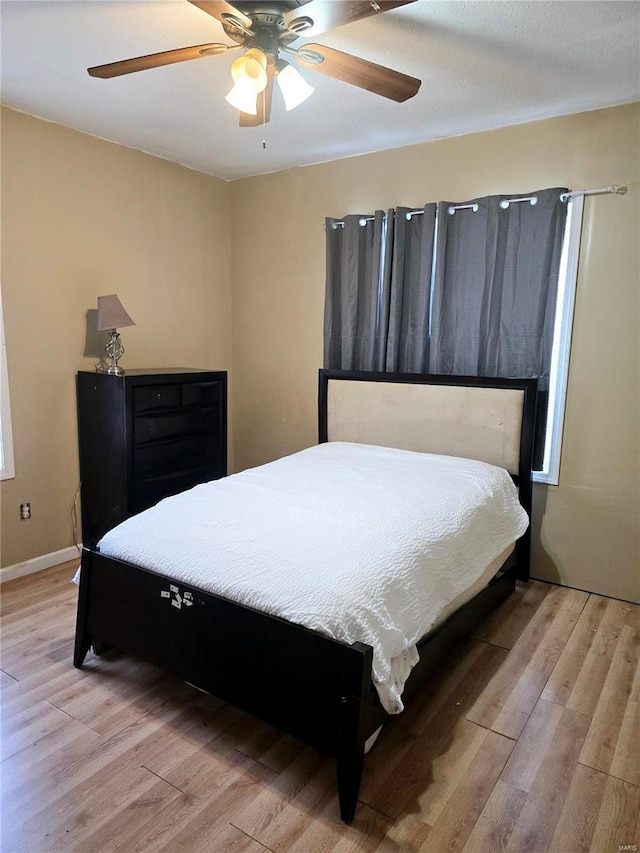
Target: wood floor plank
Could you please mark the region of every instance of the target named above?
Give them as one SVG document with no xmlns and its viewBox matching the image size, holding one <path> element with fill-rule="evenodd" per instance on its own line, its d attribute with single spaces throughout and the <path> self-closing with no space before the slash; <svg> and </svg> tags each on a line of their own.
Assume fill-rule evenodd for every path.
<svg viewBox="0 0 640 853">
<path fill-rule="evenodd" d="M 106 741 L 100 738 L 87 741 L 80 739 L 72 749 L 56 753 L 55 760 L 40 762 L 36 764 L 38 772 L 19 763 L 23 755 L 28 755 L 28 749 L 9 760 L 9 767 L 14 769 L 21 777 L 13 782 L 13 792 L 8 803 L 3 809 L 3 821 L 8 825 L 20 820 L 20 814 L 26 810 L 33 816 L 44 815 L 41 820 L 46 820 L 46 812 L 57 800 L 75 790 L 84 791 L 99 790 L 104 777 L 127 761 L 129 757 L 135 762 L 135 746 L 146 738 L 160 731 L 163 722 L 152 718 L 140 718 L 136 723 Z M 75 805 L 79 808 L 83 800 L 81 794 Z M 68 733 L 61 730 L 60 737 Z M 70 812 L 74 812 L 74 807 L 70 805 Z"/>
<path fill-rule="evenodd" d="M 577 764 L 565 803 L 551 840 L 550 849 L 559 853 L 588 853 L 592 850 L 593 839 L 606 786 L 609 777 L 601 772 Z"/>
<path fill-rule="evenodd" d="M 638 704 L 640 700 L 640 630 L 625 625 L 622 629 L 608 671 L 579 760 L 583 764 L 616 776 L 634 784 L 640 785 L 640 762 L 637 757 L 638 751 L 628 752 L 630 748 L 638 746 Z"/>
<path fill-rule="evenodd" d="M 394 822 L 363 804 L 359 805 L 354 822 L 348 826 L 341 822 L 334 797 L 328 799 L 324 808 L 302 833 L 287 847 L 281 848 L 288 853 L 348 853 L 372 853 L 379 850 L 379 845 L 386 834 L 393 826 Z"/>
<path fill-rule="evenodd" d="M 422 822 L 416 815 L 406 814 L 395 820 L 376 849 L 375 853 L 417 853 L 425 842 L 431 830 L 430 826 Z"/>
<path fill-rule="evenodd" d="M 3 725 L 2 738 L 2 761 L 56 730 L 66 725 L 71 717 L 46 701 L 42 701 L 33 706 L 11 725 Z"/>
<path fill-rule="evenodd" d="M 640 723 L 640 667 L 637 667 L 633 690 L 628 701 L 618 738 L 618 742 L 609 771 L 612 776 L 623 779 L 636 785 L 640 786 Z"/>
<path fill-rule="evenodd" d="M 243 810 L 231 816 L 230 821 L 235 827 L 263 843 L 265 837 L 270 831 L 271 824 L 277 821 L 279 816 L 302 792 L 310 780 L 330 762 L 322 756 L 312 747 L 304 747 L 291 764 Z"/>
<path fill-rule="evenodd" d="M 88 853 L 88 851 L 105 851 L 113 849 L 118 840 L 125 835 L 130 835 L 150 820 L 160 811 L 183 796 L 181 793 L 161 779 L 156 779 L 156 781 L 119 809 L 114 809 L 111 815 L 105 819 L 92 825 L 85 824 L 82 831 L 77 833 L 68 841 L 64 849 L 78 853 Z M 65 827 L 65 835 L 69 834 Z"/>
<path fill-rule="evenodd" d="M 67 621 L 60 623 L 58 638 L 44 643 L 32 642 L 24 647 L 18 646 L 2 655 L 2 663 L 4 670 L 17 680 L 22 681 L 31 676 L 40 676 L 43 681 L 68 671 L 72 664 L 73 650 L 73 619 L 69 617 Z"/>
<path fill-rule="evenodd" d="M 173 719 L 170 727 L 164 727 L 158 736 L 148 738 L 136 745 L 136 755 L 141 764 L 183 791 L 187 790 L 187 781 L 191 775 L 197 775 L 202 767 L 207 771 L 207 764 L 219 759 L 224 760 L 229 754 L 232 748 L 223 744 L 224 732 L 231 726 L 240 712 L 230 706 L 223 706 L 217 711 L 213 713 L 207 710 L 191 708 L 187 704 L 177 717 Z M 183 774 L 180 768 L 186 768 L 187 772 Z M 216 765 L 216 772 L 220 772 L 220 767 Z"/>
<path fill-rule="evenodd" d="M 217 737 L 192 755 L 187 753 L 183 759 L 160 773 L 161 776 L 181 791 L 196 799 L 207 800 L 213 793 L 226 784 L 227 779 L 238 774 L 243 768 L 252 767 L 260 768 L 260 778 L 274 778 L 276 773 L 248 758 L 223 742 L 223 737 Z"/>
<path fill-rule="evenodd" d="M 588 599 L 588 594 L 572 589 L 555 587 L 549 592 L 531 620 L 509 653 L 505 662 L 466 716 L 469 720 L 512 738 L 519 737 L 559 658 Z"/>
<path fill-rule="evenodd" d="M 618 853 L 622 847 L 640 847 L 639 823 L 640 807 L 640 788 L 622 780 L 607 776 L 605 789 L 591 846 L 590 853 L 607 853 L 611 851 Z"/>
<path fill-rule="evenodd" d="M 479 853 L 479 851 L 504 851 L 527 798 L 526 793 L 503 782 L 498 780 L 463 849 L 462 853 Z"/>
<path fill-rule="evenodd" d="M 19 683 L 18 680 L 3 670 L 0 670 L 0 691 L 4 692 L 10 687 L 17 683 Z"/>
<path fill-rule="evenodd" d="M 113 839 L 110 849 L 119 853 L 149 853 L 161 850 L 171 851 L 199 849 L 215 850 L 221 833 L 225 832 L 229 821 L 237 811 L 242 809 L 262 792 L 262 785 L 270 780 L 272 775 L 268 769 L 237 753 L 235 757 L 230 756 L 225 772 L 220 772 L 222 764 L 218 764 L 218 773 L 197 784 L 192 784 L 189 790 L 150 817 L 143 825 L 130 833 L 125 825 L 119 837 Z"/>
<path fill-rule="evenodd" d="M 506 655 L 504 650 L 493 651 L 486 644 L 471 640 L 460 645 L 450 658 L 418 692 L 414 700 L 402 714 L 389 720 L 373 748 L 366 758 L 361 796 L 366 803 L 369 791 L 373 791 L 388 776 L 395 772 L 394 762 L 399 763 L 403 760 L 402 753 L 414 746 L 416 737 L 427 727 L 430 719 L 434 718 L 442 707 L 459 707 L 452 696 L 461 683 L 468 683 L 474 678 L 473 673 L 479 669 L 483 671 L 488 681 Z"/>
<path fill-rule="evenodd" d="M 53 642 L 72 627 L 75 619 L 75 607 L 74 603 L 64 599 L 60 606 L 50 608 L 50 612 L 38 610 L 38 618 L 27 631 L 19 621 L 12 626 L 6 626 L 3 622 L 2 635 L 2 646 L 3 668 L 7 671 L 11 672 L 15 666 L 15 659 L 20 660 L 41 651 L 45 645 Z"/>
<path fill-rule="evenodd" d="M 552 745 L 563 714 L 562 706 L 540 700 L 537 704 L 505 767 L 501 777 L 501 781 L 513 787 L 526 792 L 530 791 L 546 759 L 548 752 Z"/>
<path fill-rule="evenodd" d="M 172 845 L 176 834 L 193 820 L 204 807 L 202 803 L 180 792 L 175 799 L 155 810 L 141 826 L 131 826 L 125 822 L 122 826 L 120 833 L 111 839 L 109 850 L 119 853 L 147 853 L 151 851 L 160 850 L 163 846 Z"/>
<path fill-rule="evenodd" d="M 131 802 L 158 779 L 147 771 L 142 772 L 135 760 L 135 754 L 130 758 L 130 748 L 136 737 L 144 737 L 160 727 L 158 722 L 150 720 L 105 743 L 95 742 L 96 734 L 82 727 L 83 732 L 88 732 L 88 740 L 79 739 L 74 742 L 67 757 L 66 750 L 58 750 L 58 762 L 35 762 L 42 771 L 40 775 L 26 773 L 29 763 L 20 760 L 25 756 L 35 759 L 32 746 L 3 764 L 3 772 L 8 767 L 25 775 L 22 786 L 18 785 L 11 793 L 9 815 L 3 807 L 5 827 L 11 827 L 5 834 L 6 849 L 29 849 L 33 846 L 43 850 L 68 848 L 76 834 L 83 834 L 91 824 L 109 819 L 119 802 Z M 82 725 L 66 717 L 74 731 Z M 60 767 L 60 756 L 65 756 L 64 766 Z M 136 780 L 135 786 L 129 776 Z"/>
<path fill-rule="evenodd" d="M 74 611 L 76 604 L 76 591 L 71 598 L 68 590 L 62 585 L 47 593 L 44 591 L 37 596 L 31 596 L 29 606 L 24 606 L 18 601 L 13 601 L 9 604 L 5 603 L 3 607 L 2 620 L 3 640 L 7 642 L 18 632 L 24 632 L 26 617 L 37 615 L 44 615 L 46 619 L 34 620 L 27 632 L 38 630 L 38 628 L 59 616 Z"/>
<path fill-rule="evenodd" d="M 66 724 L 35 741 L 2 762 L 0 769 L 2 783 L 0 787 L 1 797 L 1 813 L 5 821 L 9 821 L 12 815 L 18 815 L 23 811 L 32 807 L 34 802 L 44 801 L 54 788 L 53 779 L 61 772 L 75 762 L 83 759 L 95 749 L 100 740 L 99 736 L 76 721 L 70 718 Z"/>
<path fill-rule="evenodd" d="M 518 582 L 514 593 L 505 600 L 493 613 L 488 616 L 472 635 L 476 639 L 509 649 L 513 647 L 539 607 L 553 588 L 550 584 L 540 582 L 532 583 Z"/>
<path fill-rule="evenodd" d="M 548 849 L 573 779 L 579 754 L 589 725 L 589 717 L 575 711 L 540 700 L 528 724 L 529 732 L 525 733 L 514 749 L 501 777 L 502 782 L 527 794 L 505 849 L 511 853 L 539 853 Z M 533 735 L 539 727 L 541 717 L 553 720 L 553 735 L 545 738 L 541 756 L 532 749 Z"/>
<path fill-rule="evenodd" d="M 177 678 L 143 662 L 120 655 L 115 672 L 112 664 L 113 658 L 104 661 L 94 658 L 87 669 L 93 672 L 92 688 L 89 692 L 85 681 L 76 681 L 60 690 L 53 691 L 50 696 L 51 702 L 69 715 L 106 737 L 120 731 L 141 716 L 152 711 L 171 699 L 184 702 L 195 698 L 197 691 Z"/>
<path fill-rule="evenodd" d="M 13 717 L 18 717 L 39 701 L 45 700 L 59 708 L 59 696 L 69 691 L 74 692 L 79 696 L 92 696 L 97 681 L 93 677 L 93 671 L 87 668 L 81 670 L 75 669 L 69 659 L 65 664 L 52 670 L 50 677 L 44 679 L 40 671 L 32 672 L 13 684 L 8 690 L 3 691 L 1 714 L 4 725 L 8 725 Z M 124 679 L 127 677 L 127 665 L 120 664 Z M 113 672 L 114 677 L 118 672 L 117 665 Z"/>
<path fill-rule="evenodd" d="M 18 609 L 23 612 L 29 608 L 34 601 L 46 601 L 48 597 L 60 590 L 63 590 L 72 595 L 71 581 L 80 562 L 80 556 L 77 560 L 67 562 L 43 571 L 24 576 L 1 584 L 0 608 L 3 618 Z M 73 590 L 77 593 L 77 587 L 73 586 Z"/>
<path fill-rule="evenodd" d="M 461 725 L 468 710 L 481 694 L 506 658 L 507 651 L 498 647 L 474 642 L 466 645 L 457 658 L 455 667 L 445 671 L 415 697 L 413 704 L 396 720 L 390 722 L 367 758 L 360 799 L 383 813 L 395 817 L 399 816 L 412 790 L 424 790 L 430 777 L 433 762 L 444 753 L 455 736 L 456 728 Z M 476 726 L 459 728 L 460 732 L 474 731 Z"/>
<path fill-rule="evenodd" d="M 3 840 L 7 850 L 34 849 L 44 851 L 68 850 L 83 843 L 84 839 L 112 820 L 114 814 L 131 808 L 136 801 L 148 797 L 151 790 L 157 792 L 161 787 L 169 798 L 175 798 L 177 791 L 145 769 L 129 764 L 112 767 L 102 775 L 100 785 L 87 790 L 77 787 L 63 795 L 51 800 L 46 808 L 27 813 L 24 821 L 16 824 Z M 156 803 L 160 797 L 156 792 L 150 799 Z"/>
<path fill-rule="evenodd" d="M 615 629 L 607 615 L 611 616 L 612 611 L 608 611 L 608 602 L 602 598 L 591 596 L 585 606 L 568 641 L 553 670 L 546 685 L 541 698 L 547 701 L 566 706 L 570 700 L 575 685 L 594 645 L 598 639 L 602 640 L 610 631 Z M 590 713 L 585 708 L 584 713 Z"/>
<path fill-rule="evenodd" d="M 280 773 L 291 763 L 300 750 L 300 741 L 292 736 L 278 731 L 269 747 L 264 752 L 255 754 L 253 757 L 258 761 L 275 772 Z M 242 746 L 239 751 L 243 751 Z"/>
<path fill-rule="evenodd" d="M 269 853 L 268 849 L 231 825 L 217 825 L 211 830 L 203 834 L 200 845 L 188 848 L 191 853 L 227 853 Z M 166 853 L 171 853 L 175 848 L 168 847 Z"/>
<path fill-rule="evenodd" d="M 236 827 L 241 828 L 274 853 L 282 853 L 294 847 L 327 806 L 333 805 L 333 811 L 337 812 L 337 802 L 335 786 L 335 769 L 332 761 L 324 760 L 315 771 L 306 775 L 305 781 L 296 792 L 276 813 L 272 813 L 268 822 L 258 830 L 255 826 L 249 832 L 246 822 L 246 815 L 230 819 Z"/>
<path fill-rule="evenodd" d="M 577 624 L 552 673 L 542 695 L 543 699 L 567 706 L 588 714 L 593 714 L 605 682 L 620 633 L 633 616 L 640 617 L 640 607 L 622 602 L 597 596 L 591 596 L 580 617 Z"/>
<path fill-rule="evenodd" d="M 420 853 L 457 853 L 463 849 L 501 773 L 514 745 L 508 738 L 491 731 L 487 731 L 484 740 L 472 762 L 437 818 L 420 849 Z"/>
<path fill-rule="evenodd" d="M 375 851 L 394 821 L 360 802 L 353 823 L 347 827 L 340 819 L 335 784 L 335 766 L 333 760 L 323 761 L 319 769 L 309 777 L 306 783 L 283 807 L 273 814 L 271 820 L 259 830 L 250 832 L 273 853 L 317 853 L 339 851 L 362 851 Z"/>
<path fill-rule="evenodd" d="M 288 766 L 301 749 L 301 743 L 298 739 L 279 731 L 272 726 L 252 718 L 252 723 L 246 736 L 238 738 L 235 747 L 239 751 L 279 773 Z"/>
<path fill-rule="evenodd" d="M 57 690 L 75 684 L 81 685 L 86 675 L 80 671 L 75 670 L 71 667 L 67 667 L 63 671 L 49 679 L 43 680 L 40 674 L 25 677 L 19 681 L 13 680 L 7 689 L 3 688 L 2 695 L 2 705 L 0 715 L 5 726 L 12 717 L 21 715 L 37 702 L 47 699 Z"/>
<path fill-rule="evenodd" d="M 487 735 L 486 730 L 466 720 L 460 720 L 450 744 L 444 753 L 434 758 L 431 767 L 432 780 L 426 789 L 417 794 L 421 819 L 428 825 L 435 826 L 439 818 L 462 780 L 466 777 L 477 754 L 482 748 Z"/>
</svg>

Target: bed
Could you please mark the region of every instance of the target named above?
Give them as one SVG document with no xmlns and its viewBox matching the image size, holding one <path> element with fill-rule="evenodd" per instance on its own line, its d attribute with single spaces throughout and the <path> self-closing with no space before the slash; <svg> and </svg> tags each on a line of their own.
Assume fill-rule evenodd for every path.
<svg viewBox="0 0 640 853">
<path fill-rule="evenodd" d="M 186 583 L 161 536 L 152 536 L 151 544 L 166 564 L 114 556 L 108 533 L 98 546 L 83 549 L 73 665 L 81 667 L 91 646 L 97 654 L 109 646 L 137 655 L 335 756 L 341 818 L 348 823 L 354 819 L 368 739 L 390 718 L 389 703 L 380 692 L 380 678 L 374 679 L 379 655 L 376 642 L 330 637 L 325 625 L 311 621 L 312 628 L 277 614 L 288 610 L 269 612 L 239 601 L 234 594 L 219 594 L 203 588 L 195 574 Z M 536 394 L 536 381 L 320 370 L 318 395 L 319 445 L 301 456 L 319 472 L 330 471 L 336 455 L 345 469 L 352 470 L 361 458 L 396 462 L 396 456 L 406 473 L 430 454 L 437 465 L 466 466 L 506 469 L 516 485 L 519 503 L 529 516 L 531 503 L 531 462 Z M 487 564 L 439 616 L 424 636 L 415 636 L 415 655 L 399 683 L 402 704 L 407 702 L 452 647 L 514 590 L 516 578 L 529 579 L 529 532 L 528 527 L 516 543 Z M 318 534 L 330 544 L 333 524 L 324 516 L 318 516 Z M 168 500 L 184 503 L 190 513 L 202 493 L 194 491 Z M 280 463 L 283 480 L 298 475 L 293 457 Z M 129 539 L 135 543 L 146 513 L 129 521 Z M 257 476 L 251 473 L 229 480 L 228 491 Z M 199 537 L 200 522 L 179 547 Z M 384 561 L 384 542 L 378 539 L 376 556 Z M 154 508 L 161 523 L 166 501 Z M 455 559 L 472 564 L 463 549 Z M 268 593 L 267 575 L 261 591 Z"/>
</svg>

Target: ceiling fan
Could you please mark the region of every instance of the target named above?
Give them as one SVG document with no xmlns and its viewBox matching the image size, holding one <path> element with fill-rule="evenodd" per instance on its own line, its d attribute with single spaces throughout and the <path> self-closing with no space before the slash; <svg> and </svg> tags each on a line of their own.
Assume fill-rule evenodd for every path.
<svg viewBox="0 0 640 853">
<path fill-rule="evenodd" d="M 233 5 L 225 0 L 188 0 L 195 6 L 218 20 L 229 38 L 237 44 L 212 43 L 181 48 L 91 67 L 87 71 L 92 77 L 109 78 L 179 62 L 221 54 L 231 50 L 243 49 L 243 55 L 233 63 L 231 70 L 234 86 L 225 99 L 240 111 L 240 126 L 256 126 L 269 122 L 274 79 L 278 82 L 288 111 L 303 102 L 314 90 L 302 77 L 294 66 L 282 58 L 281 54 L 292 57 L 300 66 L 335 78 L 398 102 L 402 102 L 414 96 L 420 87 L 422 81 L 389 68 L 320 44 L 305 43 L 298 47 L 291 47 L 292 42 L 411 3 L 416 0 L 282 0 L 235 0 Z"/>
</svg>

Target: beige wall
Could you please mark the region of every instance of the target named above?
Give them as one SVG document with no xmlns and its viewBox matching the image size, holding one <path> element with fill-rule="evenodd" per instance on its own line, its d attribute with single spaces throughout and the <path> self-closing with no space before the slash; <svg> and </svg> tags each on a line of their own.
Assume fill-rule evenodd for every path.
<svg viewBox="0 0 640 853">
<path fill-rule="evenodd" d="M 443 199 L 459 200 L 497 192 L 523 192 L 547 186 L 597 187 L 626 182 L 630 194 L 587 199 L 560 486 L 535 488 L 534 575 L 627 599 L 640 599 L 638 499 L 639 473 L 639 186 L 640 106 L 634 105 L 455 138 L 226 184 L 167 162 L 3 109 L 2 146 L 2 279 L 14 427 L 17 477 L 2 484 L 2 565 L 9 565 L 71 545 L 70 511 L 77 483 L 74 373 L 79 368 L 92 369 L 95 359 L 84 357 L 85 314 L 100 293 L 117 292 L 138 325 L 123 332 L 126 366 L 195 366 L 228 369 L 232 363 L 232 420 L 236 469 L 261 463 L 316 442 L 316 371 L 321 364 L 324 287 L 324 217 Z M 33 520 L 18 521 L 18 503 L 32 501 Z"/>
<path fill-rule="evenodd" d="M 324 289 L 324 218 L 403 205 L 416 206 L 437 199 L 463 200 L 484 194 L 522 192 L 558 185 L 587 189 L 625 182 L 631 191 L 625 197 L 605 196 L 587 200 L 573 340 L 560 487 L 536 487 L 533 575 L 618 597 L 640 601 L 639 488 L 639 184 L 640 110 L 638 104 L 439 141 L 235 182 L 231 186 L 234 400 L 236 468 L 254 465 L 314 443 L 316 439 L 316 373 L 322 362 L 322 324 Z"/>
<path fill-rule="evenodd" d="M 2 566 L 8 566 L 72 545 L 71 509 L 78 483 L 78 474 L 74 376 L 78 369 L 92 369 L 97 359 L 84 356 L 86 311 L 95 307 L 97 295 L 116 291 L 137 325 L 122 332 L 125 349 L 124 367 L 182 366 L 230 369 L 229 184 L 186 168 L 3 108 L 2 117 L 2 283 L 14 440 L 16 478 L 2 483 Z M 33 517 L 29 522 L 19 521 L 19 502 L 31 501 Z"/>
</svg>

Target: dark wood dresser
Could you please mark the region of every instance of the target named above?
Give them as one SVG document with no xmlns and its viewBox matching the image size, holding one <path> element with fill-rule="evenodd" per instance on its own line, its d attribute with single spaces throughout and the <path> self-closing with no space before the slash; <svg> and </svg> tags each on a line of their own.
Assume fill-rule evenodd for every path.
<svg viewBox="0 0 640 853">
<path fill-rule="evenodd" d="M 227 372 L 175 368 L 151 370 L 129 370 L 123 378 L 84 370 L 77 373 L 78 428 L 81 488 L 82 538 L 85 545 L 94 545 L 104 533 L 128 517 L 153 505 L 162 499 L 206 481 L 226 476 L 227 470 Z"/>
</svg>

